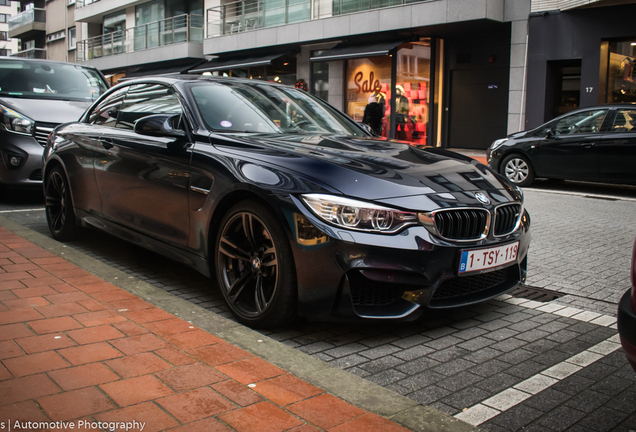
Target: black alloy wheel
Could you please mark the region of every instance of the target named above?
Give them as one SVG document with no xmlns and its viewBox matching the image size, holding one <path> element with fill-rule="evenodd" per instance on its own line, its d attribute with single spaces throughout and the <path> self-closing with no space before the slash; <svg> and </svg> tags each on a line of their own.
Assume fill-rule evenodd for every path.
<svg viewBox="0 0 636 432">
<path fill-rule="evenodd" d="M 60 167 L 56 167 L 51 170 L 46 179 L 45 186 L 45 201 L 46 215 L 48 226 L 53 238 L 60 241 L 67 241 L 76 237 L 79 228 L 76 223 L 68 182 L 65 174 Z"/>
<path fill-rule="evenodd" d="M 534 181 L 535 177 L 534 170 L 527 157 L 518 154 L 514 154 L 508 156 L 501 162 L 500 173 L 506 177 L 509 181 L 518 186 L 522 187 L 529 186 Z"/>
<path fill-rule="evenodd" d="M 216 243 L 216 275 L 225 300 L 240 322 L 253 327 L 270 327 L 286 323 L 295 317 L 297 312 L 297 299 L 295 271 L 292 253 L 283 229 L 266 206 L 251 202 L 244 202 L 236 205 L 225 215 L 221 224 Z"/>
</svg>

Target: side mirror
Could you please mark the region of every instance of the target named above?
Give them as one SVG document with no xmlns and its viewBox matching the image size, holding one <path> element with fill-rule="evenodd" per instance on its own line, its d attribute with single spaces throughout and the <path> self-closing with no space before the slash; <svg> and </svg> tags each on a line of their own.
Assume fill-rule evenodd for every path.
<svg viewBox="0 0 636 432">
<path fill-rule="evenodd" d="M 183 130 L 175 128 L 173 125 L 178 123 L 181 116 L 180 114 L 175 115 L 171 114 L 156 114 L 143 117 L 135 121 L 134 126 L 134 131 L 139 134 L 151 136 L 164 137 L 185 138 L 187 134 Z"/>
<path fill-rule="evenodd" d="M 364 123 L 358 123 L 359 126 L 372 136 L 377 136 L 373 130 L 368 124 Z"/>
<path fill-rule="evenodd" d="M 546 130 L 546 138 L 556 138 L 556 131 L 554 127 L 551 127 Z"/>
</svg>

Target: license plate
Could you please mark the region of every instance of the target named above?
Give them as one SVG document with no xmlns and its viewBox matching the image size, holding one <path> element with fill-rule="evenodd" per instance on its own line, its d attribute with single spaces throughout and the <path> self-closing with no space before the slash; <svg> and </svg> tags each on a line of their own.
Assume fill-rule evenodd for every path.
<svg viewBox="0 0 636 432">
<path fill-rule="evenodd" d="M 460 264 L 459 273 L 464 273 L 495 268 L 511 262 L 514 262 L 517 258 L 519 242 L 517 242 L 496 247 L 487 248 L 462 251 Z"/>
</svg>

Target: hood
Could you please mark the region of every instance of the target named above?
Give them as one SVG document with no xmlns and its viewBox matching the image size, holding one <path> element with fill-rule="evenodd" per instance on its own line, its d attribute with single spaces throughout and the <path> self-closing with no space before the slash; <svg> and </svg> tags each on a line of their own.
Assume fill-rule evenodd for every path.
<svg viewBox="0 0 636 432">
<path fill-rule="evenodd" d="M 272 164 L 292 170 L 322 184 L 328 185 L 351 197 L 373 200 L 428 194 L 451 194 L 475 191 L 513 190 L 511 186 L 503 182 L 486 167 L 477 161 L 445 150 L 420 148 L 398 141 L 370 138 L 348 137 L 329 135 L 264 135 L 247 134 L 233 137 L 236 141 L 234 146 L 225 140 L 213 142 L 220 150 L 236 154 L 240 153 L 248 159 L 257 159 L 262 163 Z"/>
<path fill-rule="evenodd" d="M 61 124 L 62 123 L 78 120 L 84 112 L 92 103 L 92 101 L 75 101 L 48 99 L 38 99 L 1 97 L 0 104 L 4 105 L 37 122 Z"/>
</svg>

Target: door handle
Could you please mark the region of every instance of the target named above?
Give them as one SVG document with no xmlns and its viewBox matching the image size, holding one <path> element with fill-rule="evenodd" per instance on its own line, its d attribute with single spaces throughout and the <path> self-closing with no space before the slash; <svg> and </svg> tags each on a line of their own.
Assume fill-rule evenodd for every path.
<svg viewBox="0 0 636 432">
<path fill-rule="evenodd" d="M 108 150 L 112 148 L 114 145 L 111 140 L 107 139 L 100 139 L 101 144 L 104 148 Z"/>
<path fill-rule="evenodd" d="M 595 146 L 597 144 L 593 142 L 591 143 L 584 143 L 581 145 L 585 148 L 591 148 Z"/>
</svg>

